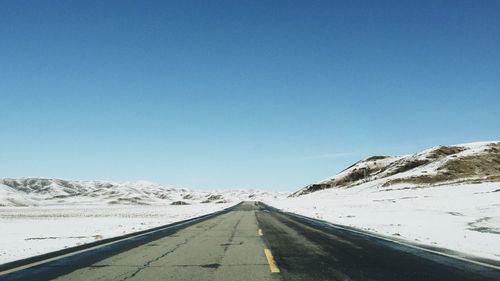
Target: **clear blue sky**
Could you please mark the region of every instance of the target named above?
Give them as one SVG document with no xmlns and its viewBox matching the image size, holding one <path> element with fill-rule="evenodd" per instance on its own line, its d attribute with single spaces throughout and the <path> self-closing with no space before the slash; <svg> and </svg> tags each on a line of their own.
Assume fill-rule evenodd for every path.
<svg viewBox="0 0 500 281">
<path fill-rule="evenodd" d="M 123 181 L 140 179 L 193 188 L 254 188 L 291 191 L 335 174 L 357 160 L 375 154 L 408 154 L 436 145 L 500 139 L 500 1 L 437 1 L 107 1 L 29 1 L 11 0 L 0 3 L 0 177 L 34 176 Z"/>
</svg>

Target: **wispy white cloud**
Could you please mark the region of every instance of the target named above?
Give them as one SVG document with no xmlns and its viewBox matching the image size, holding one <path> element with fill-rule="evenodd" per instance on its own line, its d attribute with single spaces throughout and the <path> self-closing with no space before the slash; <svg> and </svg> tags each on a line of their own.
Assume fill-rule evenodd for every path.
<svg viewBox="0 0 500 281">
<path fill-rule="evenodd" d="M 340 152 L 338 153 L 329 153 L 318 155 L 308 157 L 305 159 L 325 159 L 338 158 L 350 156 L 356 154 L 352 152 Z"/>
</svg>

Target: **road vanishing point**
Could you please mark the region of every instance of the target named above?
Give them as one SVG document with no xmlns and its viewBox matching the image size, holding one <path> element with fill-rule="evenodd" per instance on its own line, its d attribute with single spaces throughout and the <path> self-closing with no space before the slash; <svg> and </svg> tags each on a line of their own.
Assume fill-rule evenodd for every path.
<svg viewBox="0 0 500 281">
<path fill-rule="evenodd" d="M 57 252 L 37 258 L 0 266 L 0 280 L 201 280 L 240 280 L 244 281 L 287 280 L 392 280 L 396 281 L 413 280 L 417 281 L 428 280 L 500 280 L 500 267 L 453 257 L 403 244 L 312 219 L 283 212 L 258 202 L 244 202 L 224 211 L 145 232 L 98 244 Z"/>
</svg>

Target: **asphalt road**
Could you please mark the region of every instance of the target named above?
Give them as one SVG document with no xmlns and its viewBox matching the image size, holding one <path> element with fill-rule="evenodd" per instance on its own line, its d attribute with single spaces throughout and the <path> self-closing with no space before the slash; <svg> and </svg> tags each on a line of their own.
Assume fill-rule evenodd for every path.
<svg viewBox="0 0 500 281">
<path fill-rule="evenodd" d="M 186 226 L 168 229 L 57 259 L 0 275 L 0 280 L 188 280 L 325 280 L 454 280 L 500 280 L 500 270 L 455 259 L 348 230 L 329 226 L 319 222 L 283 213 L 259 203 L 245 202 L 229 211 Z"/>
</svg>

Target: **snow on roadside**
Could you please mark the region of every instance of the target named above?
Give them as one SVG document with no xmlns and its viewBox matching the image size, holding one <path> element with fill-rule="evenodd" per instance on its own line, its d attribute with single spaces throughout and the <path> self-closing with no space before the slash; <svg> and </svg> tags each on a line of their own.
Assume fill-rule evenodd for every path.
<svg viewBox="0 0 500 281">
<path fill-rule="evenodd" d="M 130 206 L 118 205 L 114 206 L 102 205 L 72 205 L 25 207 L 4 207 L 0 208 L 1 237 L 0 242 L 0 264 L 91 242 L 101 239 L 108 238 L 147 229 L 215 212 L 237 204 L 237 202 L 222 204 L 201 204 L 172 206 L 174 205 Z"/>
<path fill-rule="evenodd" d="M 374 183 L 368 183 L 347 189 L 341 188 L 328 189 L 297 197 L 280 200 L 266 199 L 265 203 L 286 211 L 324 220 L 338 224 L 350 226 L 390 237 L 402 239 L 415 243 L 445 248 L 477 256 L 496 260 L 500 260 L 500 182 L 492 183 L 453 185 L 436 187 L 404 189 L 402 185 L 398 190 L 395 185 L 389 190 L 378 190 Z"/>
</svg>

